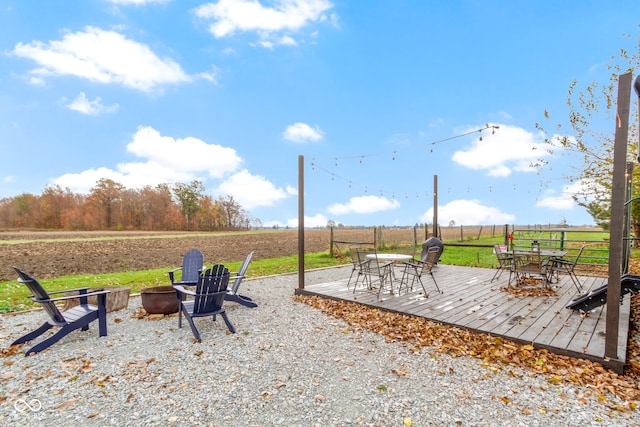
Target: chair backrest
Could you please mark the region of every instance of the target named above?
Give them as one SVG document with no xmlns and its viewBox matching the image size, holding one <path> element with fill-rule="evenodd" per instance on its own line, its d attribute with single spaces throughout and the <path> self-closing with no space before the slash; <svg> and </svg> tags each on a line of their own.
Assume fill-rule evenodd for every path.
<svg viewBox="0 0 640 427">
<path fill-rule="evenodd" d="M 39 282 L 28 274 L 14 265 L 13 268 L 19 276 L 18 282 L 25 284 L 33 295 L 32 300 L 41 304 L 43 308 L 54 322 L 59 323 L 66 323 L 66 321 L 55 303 L 51 301 L 44 301 L 50 299 L 50 297 Z"/>
<path fill-rule="evenodd" d="M 195 248 L 190 250 L 184 255 L 182 265 L 182 282 L 191 282 L 195 283 L 198 282 L 198 279 L 204 264 L 204 257 L 201 251 Z"/>
<path fill-rule="evenodd" d="M 579 250 L 573 262 L 573 266 L 575 266 L 578 262 L 585 248 L 584 244 Z"/>
<path fill-rule="evenodd" d="M 224 301 L 229 281 L 229 271 L 223 264 L 216 264 L 211 268 L 206 270 L 199 278 L 195 293 L 193 313 L 198 314 L 209 313 L 220 310 Z"/>
<path fill-rule="evenodd" d="M 540 251 L 513 251 L 513 267 L 515 272 L 523 272 L 543 274 L 547 267 L 545 263 L 543 263 Z"/>
<path fill-rule="evenodd" d="M 439 256 L 444 246 L 443 242 L 439 239 L 435 237 L 430 237 L 422 243 L 421 260 L 424 262 L 430 250 L 434 247 L 438 248 L 438 253 L 434 260 L 436 264 L 439 260 Z"/>
<path fill-rule="evenodd" d="M 496 255 L 496 257 L 499 263 L 499 267 L 508 267 L 513 259 L 513 257 L 510 253 L 505 250 L 503 250 L 503 247 L 499 245 L 494 245 L 494 251 Z"/>
<path fill-rule="evenodd" d="M 241 265 L 233 284 L 231 290 L 231 292 L 235 294 L 238 290 L 241 283 L 246 274 L 249 265 L 254 255 L 254 251 L 251 251 L 247 256 Z"/>
<path fill-rule="evenodd" d="M 358 247 L 356 248 L 357 260 L 361 268 L 371 263 L 373 260 L 367 258 L 367 255 L 374 254 L 375 256 L 376 252 L 377 251 L 373 248 L 362 247 Z"/>
<path fill-rule="evenodd" d="M 349 248 L 349 252 L 351 259 L 352 264 L 353 262 L 354 267 L 358 267 L 359 265 L 359 259 L 357 251 L 360 247 L 361 246 L 350 246 Z"/>
<path fill-rule="evenodd" d="M 440 248 L 436 246 L 431 246 L 428 250 L 425 258 L 422 264 L 423 264 L 423 268 L 427 269 L 430 273 L 433 267 L 437 262 L 439 258 L 440 250 Z"/>
</svg>

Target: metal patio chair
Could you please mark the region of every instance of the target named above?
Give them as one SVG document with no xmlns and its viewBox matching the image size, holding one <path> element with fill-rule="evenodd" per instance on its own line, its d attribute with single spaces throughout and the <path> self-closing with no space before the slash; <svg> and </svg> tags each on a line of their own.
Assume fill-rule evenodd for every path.
<svg viewBox="0 0 640 427">
<path fill-rule="evenodd" d="M 416 280 L 420 283 L 423 289 L 425 298 L 429 296 L 421 278 L 425 272 L 430 275 L 438 291 L 441 292 L 433 273 L 433 267 L 435 266 L 440 254 L 440 248 L 436 246 L 433 246 L 428 249 L 424 260 L 417 260 L 406 262 L 404 264 L 404 269 L 399 288 L 400 292 L 404 284 L 404 286 L 407 291 L 413 291 L 413 287 Z M 411 280 L 409 284 L 409 279 Z"/>
</svg>

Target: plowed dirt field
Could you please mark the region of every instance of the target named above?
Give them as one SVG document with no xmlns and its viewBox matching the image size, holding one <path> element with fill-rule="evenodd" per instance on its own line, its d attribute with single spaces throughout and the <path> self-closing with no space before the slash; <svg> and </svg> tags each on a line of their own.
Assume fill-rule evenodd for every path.
<svg viewBox="0 0 640 427">
<path fill-rule="evenodd" d="M 93 274 L 179 266 L 183 256 L 190 248 L 198 248 L 204 253 L 206 263 L 240 261 L 252 250 L 256 252 L 254 259 L 260 259 L 296 255 L 298 248 L 298 230 L 258 232 L 201 234 L 141 232 L 0 232 L 0 281 L 15 280 L 15 273 L 10 267 L 15 265 L 39 278 L 48 278 L 74 274 Z M 328 251 L 330 243 L 330 230 L 305 230 L 305 253 Z M 373 230 L 352 230 L 336 232 L 336 239 L 355 242 L 373 242 Z M 413 229 L 399 230 L 384 231 L 385 241 L 412 241 Z"/>
</svg>

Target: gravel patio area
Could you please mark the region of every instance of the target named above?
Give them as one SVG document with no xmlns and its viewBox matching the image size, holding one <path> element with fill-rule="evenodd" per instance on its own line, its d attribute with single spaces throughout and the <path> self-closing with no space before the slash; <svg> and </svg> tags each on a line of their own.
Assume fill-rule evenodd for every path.
<svg viewBox="0 0 640 427">
<path fill-rule="evenodd" d="M 108 314 L 108 337 L 99 338 L 96 321 L 87 332 L 74 332 L 46 351 L 26 358 L 24 345 L 17 354 L 3 356 L 0 378 L 0 424 L 8 426 L 40 425 L 127 426 L 195 425 L 216 426 L 584 426 L 640 425 L 640 415 L 634 412 L 631 419 L 610 410 L 615 398 L 602 402 L 591 396 L 588 389 L 564 384 L 551 384 L 546 377 L 515 369 L 494 369 L 473 358 L 455 358 L 428 351 L 414 353 L 400 343 L 386 343 L 384 337 L 365 331 L 351 329 L 346 323 L 329 317 L 308 306 L 291 300 L 299 277 L 295 274 L 244 280 L 240 292 L 253 298 L 260 306 L 254 310 L 230 302 L 224 305 L 239 333 L 229 335 L 223 320 L 196 319 L 203 341 L 196 344 L 186 321 L 179 330 L 177 317 L 151 320 L 132 317 L 140 305 L 140 297 L 132 297 L 126 309 Z M 0 315 L 0 347 L 5 351 L 11 342 L 47 319 L 42 310 L 24 314 Z M 312 271 L 305 274 L 308 285 L 350 276 L 349 266 Z"/>
</svg>

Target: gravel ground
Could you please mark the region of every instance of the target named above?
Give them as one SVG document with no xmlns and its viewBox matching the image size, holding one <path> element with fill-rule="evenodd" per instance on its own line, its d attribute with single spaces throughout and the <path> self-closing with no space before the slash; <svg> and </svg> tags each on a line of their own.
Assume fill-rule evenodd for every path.
<svg viewBox="0 0 640 427">
<path fill-rule="evenodd" d="M 256 310 L 230 303 L 224 306 L 239 333 L 228 335 L 223 321 L 196 320 L 204 342 L 194 343 L 187 323 L 179 330 L 177 317 L 152 320 L 131 317 L 140 305 L 139 297 L 131 297 L 128 308 L 108 314 L 108 337 L 98 338 L 96 322 L 87 333 L 76 331 L 41 354 L 24 358 L 25 345 L 18 354 L 4 357 L 0 379 L 0 424 L 7 426 L 29 425 L 136 426 L 186 425 L 237 426 L 590 426 L 640 425 L 640 415 L 635 412 L 631 418 L 607 409 L 616 399 L 600 404 L 587 389 L 563 384 L 550 384 L 545 377 L 518 370 L 492 370 L 477 359 L 451 357 L 433 352 L 412 353 L 400 343 L 386 343 L 384 337 L 365 331 L 353 331 L 345 324 L 303 304 L 291 301 L 298 275 L 283 275 L 244 281 L 241 290 L 260 304 Z M 42 310 L 24 314 L 0 316 L 0 347 L 6 349 L 14 339 L 39 325 L 46 318 Z M 307 284 L 349 276 L 349 266 L 308 272 Z"/>
</svg>

